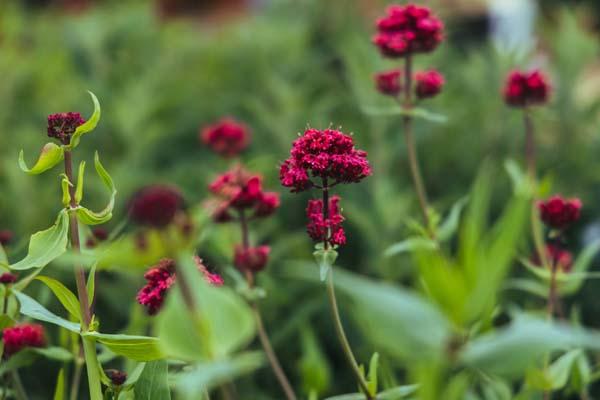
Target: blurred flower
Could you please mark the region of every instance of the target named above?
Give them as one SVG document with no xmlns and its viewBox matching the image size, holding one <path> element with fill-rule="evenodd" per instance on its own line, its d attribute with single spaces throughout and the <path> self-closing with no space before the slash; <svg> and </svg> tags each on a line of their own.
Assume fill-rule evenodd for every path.
<svg viewBox="0 0 600 400">
<path fill-rule="evenodd" d="M 9 272 L 5 272 L 0 275 L 0 284 L 12 284 L 17 281 L 18 277 L 17 275 Z"/>
<path fill-rule="evenodd" d="M 140 225 L 149 226 L 157 228 L 163 228 L 172 222 L 176 214 L 183 206 L 183 198 L 178 190 L 172 186 L 160 185 L 152 185 L 143 188 L 136 193 L 130 202 L 129 211 L 130 218 L 136 223 Z"/>
<path fill-rule="evenodd" d="M 102 242 L 107 240 L 109 235 L 107 230 L 103 228 L 99 227 L 92 229 L 92 236 L 87 239 L 86 243 L 86 247 L 91 248 L 95 247 L 98 243 Z"/>
<path fill-rule="evenodd" d="M 275 211 L 280 205 L 280 201 L 279 194 L 274 192 L 265 192 L 259 201 L 256 206 L 255 212 L 255 216 L 260 217 L 264 217 L 272 215 Z"/>
<path fill-rule="evenodd" d="M 12 231 L 4 229 L 5 230 L 0 230 L 0 245 L 5 246 L 6 246 L 12 241 L 13 237 L 13 235 Z"/>
<path fill-rule="evenodd" d="M 344 230 L 342 226 L 343 218 L 339 205 L 340 200 L 340 196 L 333 196 L 329 199 L 328 218 L 325 219 L 323 215 L 323 200 L 309 200 L 307 210 L 306 209 L 309 222 L 307 226 L 307 231 L 310 237 L 316 242 L 327 242 L 331 245 L 342 245 L 346 243 L 346 239 Z"/>
<path fill-rule="evenodd" d="M 443 39 L 443 24 L 436 16 L 432 14 L 429 8 L 412 4 L 404 5 L 393 5 L 387 8 L 385 16 L 377 20 L 377 26 L 378 32 L 373 39 L 373 43 L 378 47 L 384 56 L 396 58 L 405 56 L 414 53 L 429 52 L 435 49 Z"/>
<path fill-rule="evenodd" d="M 442 74 L 435 70 L 425 71 L 419 72 L 415 74 L 415 82 L 416 80 L 415 92 L 418 99 L 423 99 L 433 97 L 440 93 L 445 82 L 444 78 Z"/>
<path fill-rule="evenodd" d="M 81 117 L 80 113 L 74 112 L 67 112 L 65 113 L 58 113 L 49 115 L 47 119 L 48 126 L 47 131 L 48 136 L 59 140 L 66 145 L 70 143 L 71 137 L 77 128 L 86 121 Z"/>
<path fill-rule="evenodd" d="M 297 192 L 305 190 L 315 185 L 310 178 L 315 177 L 325 179 L 331 179 L 330 184 L 358 182 L 372 173 L 365 151 L 355 149 L 352 137 L 336 130 L 331 129 L 319 130 L 311 128 L 305 131 L 304 135 L 294 141 L 289 158 L 280 166 L 280 180 L 283 186 L 292 188 L 292 192 Z"/>
<path fill-rule="evenodd" d="M 516 70 L 510 73 L 507 79 L 504 90 L 504 98 L 507 104 L 516 107 L 526 107 L 526 106 L 546 103 L 548 99 L 550 90 L 550 86 L 545 75 L 538 70 L 534 70 L 530 72 L 524 72 Z"/>
<path fill-rule="evenodd" d="M 225 157 L 231 157 L 237 155 L 247 147 L 250 141 L 250 134 L 246 126 L 237 122 L 230 118 L 225 118 L 215 124 L 203 128 L 200 135 L 202 141 L 212 149 L 216 153 Z"/>
<path fill-rule="evenodd" d="M 376 86 L 379 92 L 385 95 L 393 96 L 397 96 L 400 92 L 402 88 L 401 82 L 401 78 L 402 72 L 397 69 L 386 71 L 375 74 L 375 80 Z"/>
<path fill-rule="evenodd" d="M 573 264 L 573 258 L 572 253 L 564 249 L 556 244 L 548 243 L 545 248 L 547 258 L 551 265 L 550 266 L 554 266 L 556 269 L 566 273 L 570 272 Z M 540 267 L 542 263 L 539 256 L 535 256 L 532 261 L 536 265 Z"/>
<path fill-rule="evenodd" d="M 6 356 L 10 356 L 28 347 L 44 347 L 46 343 L 44 329 L 42 325 L 36 324 L 29 324 L 19 324 L 12 327 L 6 328 L 2 331 L 2 339 L 4 346 L 4 353 Z"/>
<path fill-rule="evenodd" d="M 127 375 L 128 376 L 126 372 L 114 369 L 106 369 L 105 372 L 106 376 L 111 380 L 112 384 L 116 386 L 120 386 L 124 384 L 127 379 Z"/>
<path fill-rule="evenodd" d="M 564 229 L 579 219 L 582 205 L 581 201 L 577 198 L 569 199 L 565 199 L 558 195 L 556 195 L 545 201 L 538 202 L 538 208 L 540 212 L 540 219 L 548 226 L 555 229 Z"/>
<path fill-rule="evenodd" d="M 207 283 L 208 283 L 214 286 L 222 286 L 224 282 L 222 277 L 218 274 L 210 272 L 204 264 L 201 258 L 195 255 L 194 260 L 198 268 L 198 269 L 203 275 Z"/>
<path fill-rule="evenodd" d="M 264 269 L 268 261 L 268 257 L 270 252 L 270 247 L 265 245 L 261 246 L 244 248 L 244 247 L 240 245 L 235 248 L 234 263 L 237 268 L 243 271 L 248 270 L 254 272 L 258 272 Z"/>
</svg>

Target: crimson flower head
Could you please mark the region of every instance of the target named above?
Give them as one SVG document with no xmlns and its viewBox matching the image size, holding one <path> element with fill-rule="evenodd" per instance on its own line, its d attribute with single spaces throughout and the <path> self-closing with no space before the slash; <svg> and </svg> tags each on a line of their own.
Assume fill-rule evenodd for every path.
<svg viewBox="0 0 600 400">
<path fill-rule="evenodd" d="M 248 128 L 244 125 L 230 118 L 224 118 L 218 122 L 202 129 L 200 135 L 201 140 L 207 145 L 216 153 L 224 157 L 229 157 L 236 156 L 246 148 L 250 141 L 250 134 Z"/>
<path fill-rule="evenodd" d="M 280 203 L 278 194 L 274 192 L 264 192 L 262 186 L 262 176 L 250 173 L 240 166 L 236 166 L 231 170 L 219 176 L 209 185 L 209 189 L 217 198 L 214 208 L 213 215 L 214 222 L 228 222 L 234 219 L 235 213 L 249 210 L 253 211 L 250 217 L 266 217 L 274 213 Z"/>
<path fill-rule="evenodd" d="M 579 219 L 582 205 L 581 201 L 577 198 L 569 199 L 565 199 L 558 195 L 556 195 L 545 201 L 538 202 L 538 208 L 540 212 L 540 218 L 548 227 L 561 230 L 566 228 Z"/>
<path fill-rule="evenodd" d="M 128 376 L 126 372 L 114 369 L 106 369 L 105 372 L 106 376 L 110 379 L 112 384 L 116 386 L 120 386 L 124 384 L 126 381 Z"/>
<path fill-rule="evenodd" d="M 506 103 L 511 106 L 518 107 L 525 107 L 531 105 L 543 104 L 547 102 L 550 91 L 550 86 L 547 78 L 543 73 L 538 70 L 534 70 L 530 72 L 524 72 L 516 70 L 510 73 L 506 82 L 503 93 Z"/>
<path fill-rule="evenodd" d="M 6 246 L 11 242 L 13 238 L 13 234 L 12 231 L 5 229 L 4 230 L 0 230 L 0 245 L 5 246 Z"/>
<path fill-rule="evenodd" d="M 377 89 L 382 94 L 391 96 L 396 97 L 401 91 L 402 87 L 401 82 L 401 78 L 402 72 L 396 68 L 392 70 L 386 71 L 375 74 L 375 81 Z"/>
<path fill-rule="evenodd" d="M 435 49 L 443 39 L 443 23 L 433 14 L 429 8 L 412 4 L 404 5 L 393 5 L 388 8 L 385 16 L 377 20 L 377 27 L 378 33 L 373 37 L 373 42 L 380 50 L 383 55 L 389 57 L 394 58 L 403 57 L 410 54 L 416 53 L 429 52 Z"/>
<path fill-rule="evenodd" d="M 38 324 L 19 324 L 12 327 L 6 328 L 2 331 L 2 339 L 4 346 L 4 353 L 6 356 L 10 356 L 28 347 L 38 347 L 36 348 L 44 347 L 46 343 L 45 335 L 43 326 Z"/>
<path fill-rule="evenodd" d="M 261 246 L 244 248 L 245 247 L 239 245 L 235 248 L 234 263 L 237 268 L 243 271 L 247 270 L 253 272 L 258 272 L 264 269 L 268 261 L 270 251 L 270 247 L 265 245 Z"/>
<path fill-rule="evenodd" d="M 0 275 L 0 284 L 12 284 L 16 282 L 18 278 L 19 277 L 15 274 L 9 272 L 5 272 L 1 274 Z"/>
<path fill-rule="evenodd" d="M 309 222 L 307 226 L 307 231 L 310 237 L 316 242 L 327 242 L 332 246 L 345 244 L 346 240 L 345 233 L 342 224 L 344 218 L 341 214 L 341 210 L 339 204 L 340 200 L 340 196 L 333 196 L 329 199 L 328 218 L 324 218 L 323 213 L 323 202 L 321 199 L 315 200 L 310 200 L 306 209 Z"/>
<path fill-rule="evenodd" d="M 164 228 L 172 222 L 176 214 L 183 206 L 183 197 L 177 189 L 171 186 L 163 185 L 152 185 L 143 188 L 136 193 L 130 202 L 129 213 L 131 219 L 136 223 L 140 225 L 158 228 Z"/>
<path fill-rule="evenodd" d="M 312 179 L 327 180 L 329 185 L 358 182 L 371 174 L 371 168 L 368 161 L 366 152 L 355 148 L 352 136 L 347 135 L 340 131 L 331 129 L 320 130 L 310 128 L 304 134 L 294 141 L 289 158 L 283 162 L 280 168 L 280 180 L 283 186 L 291 188 L 291 192 L 299 192 L 310 188 L 315 185 Z"/>
<path fill-rule="evenodd" d="M 77 128 L 85 122 L 80 113 L 74 112 L 68 112 L 64 113 L 58 113 L 49 115 L 47 119 L 47 130 L 48 136 L 57 139 L 66 145 L 70 143 L 71 137 Z"/>
<path fill-rule="evenodd" d="M 419 72 L 415 74 L 415 82 L 416 80 L 415 92 L 418 99 L 423 99 L 433 97 L 440 93 L 445 82 L 444 78 L 442 74 L 435 70 L 425 71 Z"/>
</svg>

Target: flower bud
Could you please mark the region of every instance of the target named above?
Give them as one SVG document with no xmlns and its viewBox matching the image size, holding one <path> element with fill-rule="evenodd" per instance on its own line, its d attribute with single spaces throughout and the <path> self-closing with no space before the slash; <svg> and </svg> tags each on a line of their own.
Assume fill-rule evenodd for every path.
<svg viewBox="0 0 600 400">
<path fill-rule="evenodd" d="M 433 97 L 440 93 L 445 82 L 443 77 L 438 71 L 434 70 L 425 71 L 416 73 L 415 78 L 416 84 L 415 89 L 415 93 L 418 99 L 422 99 L 429 98 Z"/>
<path fill-rule="evenodd" d="M 375 74 L 375 81 L 377 90 L 382 94 L 391 96 L 396 97 L 402 91 L 401 78 L 402 73 L 399 69 L 393 69 L 395 70 L 386 71 Z"/>
<path fill-rule="evenodd" d="M 556 195 L 545 201 L 538 202 L 538 208 L 540 212 L 540 218 L 550 228 L 561 230 L 566 228 L 579 219 L 582 205 L 581 201 L 577 198 L 571 199 L 565 199 L 558 195 Z"/>
<path fill-rule="evenodd" d="M 243 271 L 247 271 L 258 272 L 264 269 L 268 261 L 270 250 L 270 246 L 261 246 L 244 248 L 243 246 L 237 246 L 235 250 L 234 263 L 237 268 Z"/>
<path fill-rule="evenodd" d="M 74 112 L 67 112 L 65 113 L 58 113 L 49 115 L 47 121 L 48 124 L 47 129 L 48 136 L 59 140 L 63 145 L 68 145 L 73 134 L 79 126 L 86 122 L 81 116 L 80 113 Z"/>
</svg>

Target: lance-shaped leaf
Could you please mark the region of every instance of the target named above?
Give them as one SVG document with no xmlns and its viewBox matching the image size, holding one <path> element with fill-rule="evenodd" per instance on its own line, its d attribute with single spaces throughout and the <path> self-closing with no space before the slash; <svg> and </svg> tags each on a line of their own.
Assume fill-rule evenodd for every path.
<svg viewBox="0 0 600 400">
<path fill-rule="evenodd" d="M 44 267 L 52 261 L 64 253 L 66 249 L 68 240 L 68 215 L 65 209 L 60 212 L 54 225 L 50 228 L 36 233 L 31 236 L 27 257 L 9 267 L 14 270 L 24 270 L 34 268 L 40 268 Z"/>
<path fill-rule="evenodd" d="M 37 302 L 37 301 L 21 292 L 13 291 L 13 293 L 17 298 L 20 304 L 20 313 L 37 320 L 48 322 L 52 324 L 57 325 L 76 333 L 80 333 L 80 324 L 66 320 L 56 315 Z"/>
<path fill-rule="evenodd" d="M 79 321 L 81 320 L 81 311 L 80 304 L 76 296 L 65 286 L 59 281 L 49 277 L 45 276 L 38 276 L 36 279 L 42 282 L 51 289 L 51 290 L 68 312 Z"/>
<path fill-rule="evenodd" d="M 75 196 L 76 203 L 79 204 L 81 201 L 83 197 L 83 190 L 84 178 L 86 162 L 82 161 L 79 166 Z"/>
<path fill-rule="evenodd" d="M 114 353 L 137 361 L 150 361 L 164 358 L 164 355 L 159 345 L 159 341 L 157 338 L 145 336 L 137 336 L 121 334 L 105 334 L 97 332 L 89 332 L 81 334 L 82 336 L 94 338 L 98 342 L 104 345 Z"/>
<path fill-rule="evenodd" d="M 105 208 L 99 212 L 94 212 L 84 207 L 79 207 L 77 210 L 77 214 L 81 222 L 87 225 L 95 225 L 104 223 L 112 218 L 112 212 L 114 208 L 115 198 L 117 192 L 113 180 L 101 163 L 97 151 L 95 154 L 95 166 L 97 173 L 110 193 L 110 197 L 109 202 Z"/>
<path fill-rule="evenodd" d="M 94 94 L 90 91 L 88 91 L 92 99 L 94 106 L 94 110 L 92 116 L 83 124 L 77 127 L 76 131 L 73 134 L 69 145 L 64 147 L 68 150 L 72 150 L 78 145 L 82 135 L 91 131 L 96 127 L 99 121 L 101 114 L 101 109 L 98 100 Z"/>
<path fill-rule="evenodd" d="M 64 400 L 66 397 L 66 388 L 65 379 L 64 374 L 65 376 L 65 372 L 64 368 L 61 368 L 58 375 L 54 394 L 53 399 L 54 400 Z"/>
<path fill-rule="evenodd" d="M 62 147 L 50 142 L 43 146 L 39 158 L 33 167 L 29 168 L 24 159 L 24 153 L 22 149 L 20 152 L 18 162 L 20 168 L 28 174 L 33 175 L 41 174 L 43 172 L 53 167 L 63 160 L 64 156 L 64 150 Z"/>
<path fill-rule="evenodd" d="M 64 362 L 70 362 L 73 358 L 72 354 L 67 350 L 61 347 L 55 347 L 35 348 L 31 347 L 23 349 L 9 358 L 8 361 L 2 363 L 0 367 L 0 374 L 4 374 L 5 372 L 18 369 L 32 364 L 35 360 L 41 356 L 53 361 Z"/>
<path fill-rule="evenodd" d="M 170 400 L 171 398 L 168 382 L 168 366 L 166 360 L 148 362 L 144 368 L 135 385 L 135 400 Z"/>
</svg>

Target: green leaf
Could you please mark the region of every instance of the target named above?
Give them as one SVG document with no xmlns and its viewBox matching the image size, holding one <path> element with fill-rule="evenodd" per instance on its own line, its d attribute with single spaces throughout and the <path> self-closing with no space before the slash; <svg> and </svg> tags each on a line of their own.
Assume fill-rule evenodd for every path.
<svg viewBox="0 0 600 400">
<path fill-rule="evenodd" d="M 305 394 L 313 391 L 317 394 L 323 393 L 329 388 L 331 379 L 331 368 L 326 357 L 323 352 L 312 329 L 309 325 L 303 325 L 301 332 L 301 339 L 302 357 L 300 360 L 300 370 Z"/>
<path fill-rule="evenodd" d="M 8 327 L 13 326 L 15 322 L 9 315 L 3 314 L 4 315 L 0 315 L 0 331 Z"/>
<path fill-rule="evenodd" d="M 416 108 L 407 109 L 397 105 L 396 106 L 387 108 L 368 106 L 363 106 L 362 110 L 365 114 L 373 116 L 409 116 L 415 118 L 420 118 L 432 122 L 439 123 L 443 123 L 447 122 L 447 117 L 439 114 L 433 113 L 425 109 L 414 107 Z"/>
<path fill-rule="evenodd" d="M 384 257 L 389 257 L 397 255 L 406 252 L 410 252 L 418 250 L 434 250 L 438 248 L 436 242 L 430 239 L 422 237 L 412 237 L 397 243 L 387 248 L 384 253 Z"/>
<path fill-rule="evenodd" d="M 575 349 L 566 353 L 553 362 L 548 369 L 548 375 L 552 384 L 551 389 L 555 390 L 560 389 L 566 386 L 573 369 L 576 367 L 578 358 L 584 353 L 579 349 Z"/>
<path fill-rule="evenodd" d="M 91 268 L 89 272 L 86 288 L 87 288 L 88 304 L 93 304 L 93 302 L 95 294 L 95 283 L 96 275 L 97 263 L 94 263 Z"/>
<path fill-rule="evenodd" d="M 59 347 L 49 347 L 47 348 L 26 348 L 12 355 L 7 361 L 3 361 L 0 365 L 0 374 L 3 374 L 8 371 L 14 370 L 31 365 L 40 356 L 59 362 L 70 362 L 73 358 L 71 353 L 64 349 Z"/>
<path fill-rule="evenodd" d="M 68 362 L 73 360 L 73 356 L 71 352 L 61 347 L 51 346 L 53 347 L 37 348 L 33 348 L 29 349 L 34 353 L 42 356 L 48 359 L 61 362 Z"/>
<path fill-rule="evenodd" d="M 468 197 L 463 197 L 454 204 L 448 216 L 441 226 L 437 229 L 437 236 L 438 240 L 444 242 L 450 239 L 458 229 L 460 218 L 461 213 L 464 207 L 468 201 Z"/>
<path fill-rule="evenodd" d="M 382 392 L 377 395 L 377 400 L 398 400 L 414 394 L 418 390 L 418 385 L 404 385 L 389 389 Z M 338 395 L 331 397 L 326 398 L 325 400 L 365 400 L 365 395 L 361 393 L 355 393 L 351 394 Z"/>
<path fill-rule="evenodd" d="M 54 294 L 65 308 L 77 321 L 81 321 L 81 311 L 80 304 L 76 296 L 65 286 L 59 281 L 49 277 L 45 276 L 38 276 L 36 279 L 42 282 L 51 289 Z"/>
<path fill-rule="evenodd" d="M 80 206 L 77 210 L 78 217 L 85 225 L 96 225 L 104 223 L 108 221 L 112 218 L 112 212 L 114 208 L 115 198 L 117 192 L 113 180 L 100 162 L 98 153 L 96 151 L 95 156 L 95 166 L 97 173 L 103 182 L 106 188 L 108 189 L 110 198 L 106 207 L 102 210 L 98 212 L 94 212 L 84 207 Z"/>
<path fill-rule="evenodd" d="M 369 365 L 368 375 L 366 381 L 367 379 L 367 385 L 370 393 L 377 393 L 378 389 L 378 374 L 379 355 L 376 351 L 372 356 Z"/>
<path fill-rule="evenodd" d="M 53 395 L 53 400 L 64 400 L 66 395 L 65 375 L 64 368 L 61 368 L 58 375 L 56 385 L 54 396 Z"/>
<path fill-rule="evenodd" d="M 573 267 L 570 273 L 575 277 L 572 281 L 563 285 L 560 285 L 559 290 L 561 294 L 565 295 L 572 294 L 578 291 L 585 280 L 586 276 L 584 273 L 588 270 L 591 263 L 600 250 L 600 240 L 597 240 L 592 243 L 584 248 L 584 249 L 576 259 L 573 265 Z M 581 278 L 577 278 L 578 274 Z"/>
<path fill-rule="evenodd" d="M 65 174 L 61 174 L 62 178 L 61 180 L 62 198 L 62 203 L 65 208 L 71 207 L 70 206 L 71 201 L 70 188 L 72 185 L 68 178 Z"/>
<path fill-rule="evenodd" d="M 83 197 L 83 192 L 84 178 L 86 162 L 85 161 L 81 161 L 78 172 L 76 189 L 75 196 L 76 203 L 79 204 L 81 201 Z"/>
<path fill-rule="evenodd" d="M 144 370 L 147 363 L 143 362 L 138 364 L 137 365 L 131 373 L 129 373 L 126 381 L 123 385 L 124 389 L 135 385 L 139 379 L 141 375 Z"/>
<path fill-rule="evenodd" d="M 67 211 L 62 209 L 54 225 L 46 230 L 35 233 L 31 237 L 27 257 L 9 267 L 14 270 L 24 270 L 34 268 L 42 268 L 64 253 L 66 249 L 68 240 L 68 227 L 69 223 Z"/>
<path fill-rule="evenodd" d="M 135 386 L 135 400 L 170 400 L 171 398 L 168 383 L 168 368 L 166 360 L 161 360 L 159 361 L 153 361 L 146 364 Z"/>
<path fill-rule="evenodd" d="M 95 332 L 82 333 L 84 337 L 92 337 L 98 342 L 104 345 L 114 353 L 131 359 L 137 361 L 150 361 L 162 359 L 164 355 L 159 345 L 159 341 L 157 338 L 145 336 L 138 336 L 119 334 L 106 334 Z"/>
<path fill-rule="evenodd" d="M 20 169 L 28 174 L 33 175 L 41 174 L 43 172 L 50 169 L 63 160 L 64 156 L 64 150 L 62 147 L 50 142 L 43 146 L 38 160 L 32 168 L 28 168 L 27 164 L 25 163 L 23 150 L 20 151 L 18 161 Z"/>
<path fill-rule="evenodd" d="M 73 134 L 70 141 L 69 145 L 65 146 L 65 149 L 71 150 L 78 146 L 80 139 L 82 135 L 93 130 L 97 125 L 99 121 L 101 114 L 101 109 L 98 100 L 94 94 L 90 91 L 88 91 L 93 101 L 94 109 L 92 116 L 83 124 L 79 126 Z"/>
<path fill-rule="evenodd" d="M 196 399 L 205 392 L 219 385 L 233 380 L 238 377 L 249 373 L 262 366 L 264 362 L 264 358 L 260 352 L 246 352 L 229 359 L 225 359 L 212 362 L 200 363 L 191 371 L 178 374 L 176 378 L 176 390 L 186 398 Z"/>
<path fill-rule="evenodd" d="M 327 275 L 334 264 L 337 258 L 338 254 L 334 249 L 330 248 L 326 249 L 319 248 L 312 253 L 319 267 L 321 281 L 325 281 Z"/>
<path fill-rule="evenodd" d="M 73 332 L 78 333 L 80 332 L 80 325 L 62 318 L 52 313 L 32 298 L 19 291 L 13 291 L 13 293 L 17 298 L 20 304 L 20 313 L 34 319 L 51 323 L 62 327 Z"/>
</svg>

